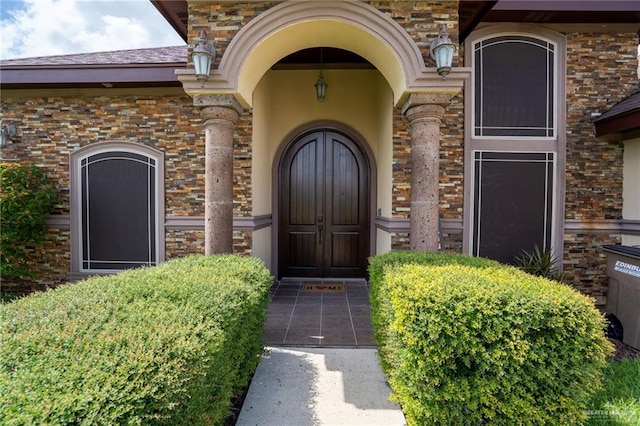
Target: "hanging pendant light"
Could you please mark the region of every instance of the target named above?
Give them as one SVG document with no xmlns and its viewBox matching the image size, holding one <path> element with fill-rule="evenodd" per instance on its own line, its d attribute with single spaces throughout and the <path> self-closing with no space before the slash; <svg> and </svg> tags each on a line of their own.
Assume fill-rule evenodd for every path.
<svg viewBox="0 0 640 426">
<path fill-rule="evenodd" d="M 324 102 L 326 95 L 328 85 L 325 80 L 323 74 L 322 69 L 318 78 L 318 79 L 314 85 L 316 89 L 317 100 L 320 102 Z"/>
<path fill-rule="evenodd" d="M 316 91 L 317 100 L 320 102 L 324 102 L 326 95 L 328 85 L 325 80 L 323 74 L 323 59 L 322 54 L 323 52 L 321 47 L 320 49 L 320 74 L 315 84 L 314 84 Z"/>
</svg>

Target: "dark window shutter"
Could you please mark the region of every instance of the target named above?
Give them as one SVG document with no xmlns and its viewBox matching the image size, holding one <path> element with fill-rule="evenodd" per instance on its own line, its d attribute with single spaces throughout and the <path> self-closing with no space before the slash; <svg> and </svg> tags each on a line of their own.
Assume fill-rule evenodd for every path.
<svg viewBox="0 0 640 426">
<path fill-rule="evenodd" d="M 156 233 L 156 167 L 155 160 L 146 156 L 134 153 L 121 151 L 99 153 L 81 160 L 82 259 L 82 270 L 117 270 L 155 264 L 157 260 Z"/>
</svg>

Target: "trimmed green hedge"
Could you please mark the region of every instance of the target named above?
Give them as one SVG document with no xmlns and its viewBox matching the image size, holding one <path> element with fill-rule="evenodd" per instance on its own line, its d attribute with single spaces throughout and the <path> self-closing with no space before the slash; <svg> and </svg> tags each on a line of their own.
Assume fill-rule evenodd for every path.
<svg viewBox="0 0 640 426">
<path fill-rule="evenodd" d="M 389 377 L 394 399 L 401 404 L 409 425 L 557 424 L 579 424 L 585 420 L 585 403 L 600 385 L 602 372 L 612 348 L 603 333 L 605 322 L 591 300 L 566 286 L 487 260 L 460 255 L 396 252 L 372 258 L 370 266 L 371 292 L 375 338 L 380 347 L 381 362 Z"/>
<path fill-rule="evenodd" d="M 387 354 L 395 349 L 394 345 L 388 342 L 395 333 L 391 326 L 395 316 L 388 294 L 389 288 L 383 284 L 386 271 L 395 267 L 409 264 L 424 265 L 444 265 L 457 264 L 478 267 L 493 267 L 500 264 L 484 258 L 442 253 L 430 253 L 422 251 L 393 251 L 369 259 L 369 270 L 371 290 L 370 295 L 370 301 L 372 312 L 372 320 L 374 331 L 374 338 L 378 346 L 379 359 L 386 372 L 390 367 L 386 360 L 395 358 L 393 354 Z"/>
<path fill-rule="evenodd" d="M 245 385 L 257 365 L 262 348 L 260 338 L 268 304 L 272 277 L 262 263 L 254 258 L 223 255 L 210 257 L 197 256 L 169 261 L 157 267 L 133 270 L 110 276 L 95 278 L 22 299 L 0 307 L 0 424 L 12 425 L 43 424 L 221 424 L 229 414 L 231 398 Z"/>
</svg>

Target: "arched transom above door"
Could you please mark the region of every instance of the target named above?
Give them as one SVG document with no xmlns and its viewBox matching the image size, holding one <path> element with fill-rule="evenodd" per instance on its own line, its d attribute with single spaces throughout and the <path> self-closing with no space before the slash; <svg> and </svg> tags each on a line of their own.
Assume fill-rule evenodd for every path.
<svg viewBox="0 0 640 426">
<path fill-rule="evenodd" d="M 403 27 L 386 15 L 366 3 L 355 1 L 287 1 L 266 11 L 251 21 L 236 34 L 222 57 L 218 70 L 212 70 L 210 80 L 202 84 L 190 76 L 191 70 L 176 70 L 186 90 L 189 95 L 234 94 L 243 107 L 251 107 L 253 91 L 265 72 L 280 59 L 302 49 L 321 46 L 338 48 L 354 52 L 366 59 L 378 69 L 388 82 L 393 92 L 395 104 L 400 104 L 409 93 L 424 92 L 457 92 L 468 75 L 468 69 L 454 68 L 447 80 L 442 80 L 433 68 L 426 68 L 420 48 Z"/>
</svg>

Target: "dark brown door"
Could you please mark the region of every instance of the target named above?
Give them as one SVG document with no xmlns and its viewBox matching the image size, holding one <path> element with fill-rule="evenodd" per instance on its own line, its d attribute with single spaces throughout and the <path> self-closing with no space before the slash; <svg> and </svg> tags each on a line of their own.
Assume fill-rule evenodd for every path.
<svg viewBox="0 0 640 426">
<path fill-rule="evenodd" d="M 293 141 L 282 160 L 279 173 L 280 195 L 279 270 L 280 276 L 297 277 L 365 277 L 369 247 L 369 169 L 367 160 L 358 144 L 342 133 L 332 130 L 317 130 L 306 134 Z"/>
</svg>

